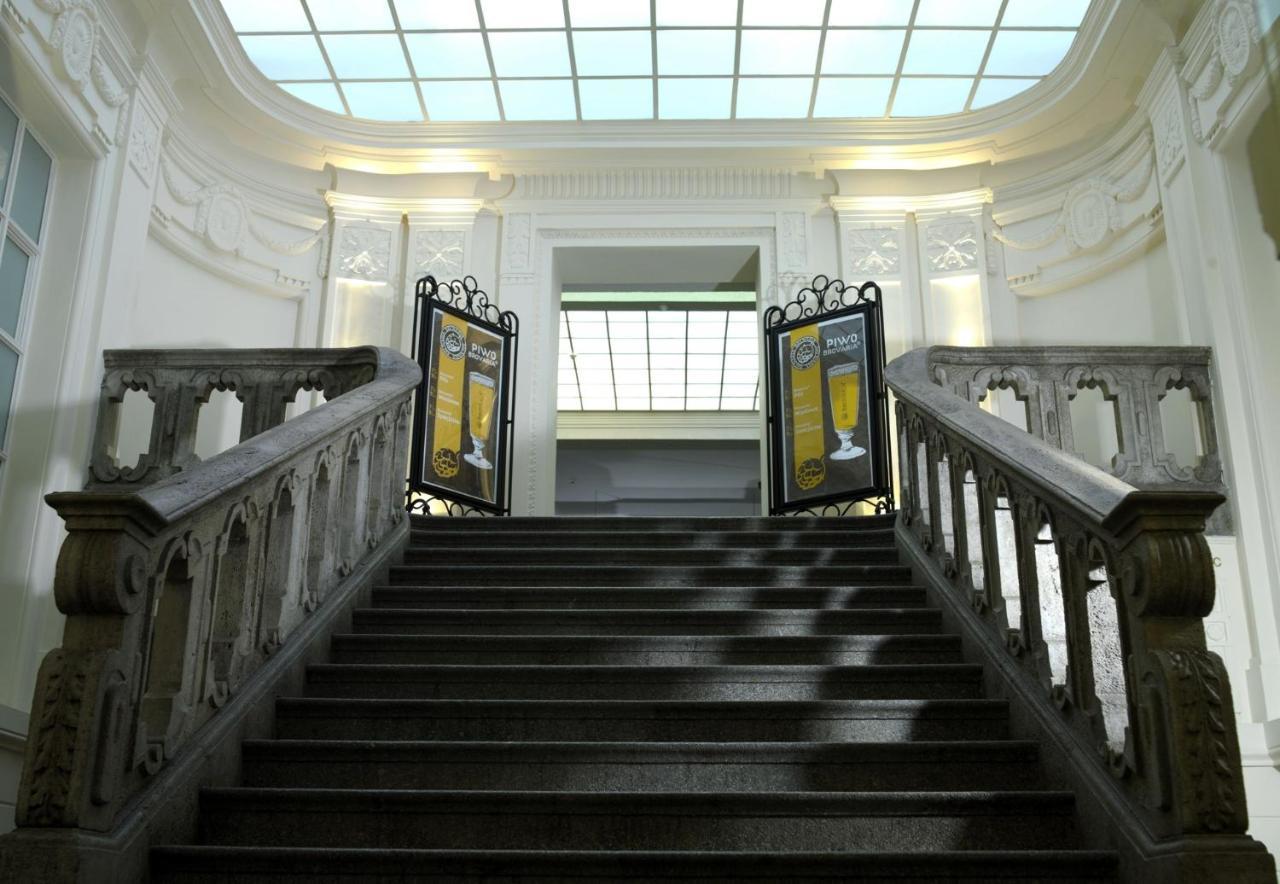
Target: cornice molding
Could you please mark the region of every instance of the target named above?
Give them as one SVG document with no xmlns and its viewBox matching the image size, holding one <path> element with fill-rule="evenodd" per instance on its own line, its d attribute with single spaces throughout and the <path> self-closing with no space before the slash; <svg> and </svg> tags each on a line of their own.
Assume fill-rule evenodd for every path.
<svg viewBox="0 0 1280 884">
<path fill-rule="evenodd" d="M 611 440 L 615 439 L 646 440 L 758 439 L 761 428 L 761 417 L 758 411 L 738 412 L 659 412 L 655 413 L 601 412 L 566 412 L 557 412 L 556 425 L 557 438 L 577 440 Z"/>
<path fill-rule="evenodd" d="M 982 187 L 964 191 L 918 196 L 830 196 L 827 201 L 842 223 L 849 222 L 872 221 L 901 222 L 905 215 L 912 214 L 921 219 L 959 213 L 980 214 L 984 206 L 994 201 L 991 188 Z"/>
</svg>

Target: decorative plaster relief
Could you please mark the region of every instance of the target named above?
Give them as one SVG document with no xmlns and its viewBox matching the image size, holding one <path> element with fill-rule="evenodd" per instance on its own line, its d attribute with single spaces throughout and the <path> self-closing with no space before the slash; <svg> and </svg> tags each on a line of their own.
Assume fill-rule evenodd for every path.
<svg viewBox="0 0 1280 884">
<path fill-rule="evenodd" d="M 39 7 L 55 16 L 53 26 L 48 38 L 49 51 L 57 59 L 59 72 L 78 92 L 83 92 L 91 81 L 101 98 L 109 107 L 116 108 L 123 104 L 127 95 L 110 71 L 104 59 L 96 9 L 90 0 L 35 0 Z"/>
<path fill-rule="evenodd" d="M 531 216 L 527 213 L 514 213 L 506 216 L 503 255 L 506 271 L 519 272 L 530 270 L 531 250 Z"/>
<path fill-rule="evenodd" d="M 777 213 L 776 220 L 777 254 L 779 274 L 804 274 L 808 267 L 807 244 L 807 216 L 801 212 Z"/>
<path fill-rule="evenodd" d="M 243 248 L 245 232 L 271 251 L 286 255 L 301 255 L 324 240 L 325 226 L 308 236 L 293 242 L 280 241 L 268 234 L 256 220 L 241 191 L 232 184 L 196 182 L 202 186 L 188 190 L 176 182 L 173 160 L 161 149 L 158 162 L 167 188 L 177 202 L 187 206 L 196 206 L 196 215 L 193 229 L 208 245 L 222 252 L 238 252 Z"/>
<path fill-rule="evenodd" d="M 972 217 L 961 215 L 948 215 L 928 223 L 926 234 L 926 251 L 929 268 L 935 272 L 947 272 L 977 268 L 979 248 L 977 227 Z"/>
<path fill-rule="evenodd" d="M 858 273 L 873 276 L 896 274 L 901 272 L 901 257 L 900 230 L 887 226 L 887 228 L 849 229 L 847 238 L 850 269 Z"/>
<path fill-rule="evenodd" d="M 414 240 L 414 265 L 418 275 L 431 275 L 440 280 L 457 278 L 462 275 L 464 262 L 465 230 L 453 230 L 425 229 L 417 231 Z"/>
<path fill-rule="evenodd" d="M 1169 97 L 1164 104 L 1153 116 L 1153 134 L 1158 166 L 1162 182 L 1167 183 L 1181 166 L 1185 156 L 1185 144 L 1181 111 L 1179 105 L 1179 98 L 1176 94 Z"/>
<path fill-rule="evenodd" d="M 347 226 L 342 229 L 338 259 L 339 272 L 341 276 L 372 281 L 385 281 L 389 279 L 390 258 L 392 243 L 392 232 L 385 228 Z"/>
<path fill-rule="evenodd" d="M 1229 83 L 1244 74 L 1252 60 L 1254 47 L 1260 41 L 1260 30 L 1257 25 L 1252 5 L 1241 0 L 1228 0 L 1220 3 L 1216 21 L 1215 35 L 1219 59 Z"/>
<path fill-rule="evenodd" d="M 128 150 L 128 157 L 131 166 L 149 187 L 153 180 L 159 158 L 161 128 L 145 108 L 135 98 L 133 127 L 129 137 Z"/>
<path fill-rule="evenodd" d="M 1221 0 L 1205 8 L 1193 26 L 1183 48 L 1186 61 L 1180 75 L 1188 87 L 1191 107 L 1190 122 L 1193 135 L 1202 144 L 1216 135 L 1228 114 L 1233 99 L 1241 90 L 1244 81 L 1257 67 L 1262 54 L 1260 50 L 1261 32 L 1251 3 L 1246 0 Z"/>
</svg>

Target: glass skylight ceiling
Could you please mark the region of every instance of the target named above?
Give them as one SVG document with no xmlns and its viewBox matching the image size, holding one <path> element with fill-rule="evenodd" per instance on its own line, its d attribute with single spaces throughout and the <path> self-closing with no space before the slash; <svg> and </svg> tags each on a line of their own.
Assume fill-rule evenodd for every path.
<svg viewBox="0 0 1280 884">
<path fill-rule="evenodd" d="M 431 121 L 828 118 L 918 117 L 950 114 L 986 107 L 1028 89 L 1057 66 L 1072 44 L 1091 0 L 220 0 L 248 56 L 266 76 L 303 101 L 340 114 L 385 121 Z"/>
<path fill-rule="evenodd" d="M 565 309 L 560 318 L 558 409 L 564 411 L 757 411 L 759 391 L 758 321 L 755 310 L 695 309 L 631 309 L 612 310 Z"/>
</svg>

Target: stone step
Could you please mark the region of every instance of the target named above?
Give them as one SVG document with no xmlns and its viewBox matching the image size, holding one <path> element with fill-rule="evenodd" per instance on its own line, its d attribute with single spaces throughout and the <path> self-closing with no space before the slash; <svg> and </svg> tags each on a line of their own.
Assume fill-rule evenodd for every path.
<svg viewBox="0 0 1280 884">
<path fill-rule="evenodd" d="M 500 566 L 572 566 L 576 568 L 598 566 L 727 568 L 789 566 L 840 568 L 899 564 L 899 554 L 894 546 L 823 547 L 805 548 L 681 548 L 659 547 L 622 548 L 610 546 L 558 546 L 542 548 L 509 547 L 501 544 L 504 538 L 497 538 L 495 544 L 478 544 L 471 548 L 409 548 L 405 554 L 405 567 L 424 565 L 433 567 L 474 566 L 489 568 Z"/>
<path fill-rule="evenodd" d="M 459 634 L 624 635 L 824 636 L 841 635 L 939 634 L 942 626 L 940 610 L 932 608 L 889 608 L 838 610 L 808 609 L 539 609 L 517 610 L 463 609 L 360 608 L 353 613 L 353 628 L 355 632 L 404 634 L 441 633 Z"/>
<path fill-rule="evenodd" d="M 588 882 L 624 881 L 633 884 L 670 884 L 671 880 L 786 882 L 790 884 L 827 884 L 856 881 L 862 884 L 903 884 L 946 881 L 979 884 L 1078 884 L 1115 880 L 1118 859 L 1113 852 L 1080 850 L 884 852 L 854 850 L 833 852 L 685 851 L 479 851 L 334 848 L 280 848 L 201 845 L 156 848 L 152 852 L 152 884 L 312 884 L 319 879 L 331 884 L 366 884 L 395 881 L 470 882 L 513 882 L 525 884 L 573 881 Z"/>
<path fill-rule="evenodd" d="M 812 528 L 737 531 L 733 530 L 668 531 L 606 530 L 556 531 L 552 530 L 438 531 L 414 528 L 410 536 L 410 549 L 474 548 L 486 545 L 486 538 L 491 537 L 496 545 L 519 548 L 580 547 L 626 549 L 640 547 L 676 549 L 811 548 L 831 547 L 836 548 L 887 547 L 895 544 L 894 528 L 881 528 L 837 531 Z"/>
<path fill-rule="evenodd" d="M 1064 848 L 1076 843 L 1072 793 L 1055 791 L 786 793 L 554 792 L 297 789 L 235 788 L 203 789 L 200 802 L 200 839 L 203 843 L 273 846 L 484 849 L 697 850 L 713 842 L 720 850 L 819 851 L 846 849 L 854 844 L 861 849 L 905 851 Z"/>
<path fill-rule="evenodd" d="M 843 518 L 791 517 L 543 517 L 518 516 L 499 518 L 446 518 L 411 515 L 411 529 L 435 533 L 454 531 L 470 532 L 547 531 L 561 533 L 574 533 L 588 531 L 616 533 L 633 532 L 679 532 L 692 533 L 713 532 L 772 531 L 793 532 L 813 530 L 855 533 L 866 530 L 882 530 L 895 527 L 897 514 Z"/>
<path fill-rule="evenodd" d="M 1000 740 L 1008 736 L 1008 703 L 1001 699 L 758 701 L 650 701 L 434 700 L 295 697 L 276 701 L 276 735 L 288 739 L 543 741 L 816 741 Z"/>
<path fill-rule="evenodd" d="M 414 789 L 449 790 L 469 789 L 601 791 L 762 792 L 813 791 L 960 791 L 1034 788 L 1042 784 L 1036 744 L 1030 741 L 867 743 L 845 743 L 485 742 L 335 741 L 256 740 L 244 743 L 242 783 L 248 787 Z"/>
<path fill-rule="evenodd" d="M 637 609 L 797 608 L 826 609 L 921 607 L 927 602 L 926 591 L 922 587 L 880 586 L 808 588 L 740 587 L 657 588 L 641 587 L 475 587 L 464 589 L 427 587 L 384 586 L 374 588 L 371 599 L 374 607 L 433 609 L 446 608 L 527 609 L 582 608 Z"/>
<path fill-rule="evenodd" d="M 560 635 L 338 634 L 332 640 L 331 661 L 337 663 L 364 663 L 578 665 L 826 664 L 837 665 L 864 664 L 961 663 L 961 643 L 958 636 L 935 635 L 773 636 L 657 636 L 611 635 L 571 636 Z"/>
<path fill-rule="evenodd" d="M 706 566 L 653 563 L 643 565 L 581 564 L 425 564 L 393 566 L 390 570 L 390 583 L 398 585 L 461 587 L 492 586 L 576 586 L 585 588 L 618 586 L 673 587 L 743 586 L 810 587 L 843 587 L 861 585 L 911 585 L 911 570 L 905 566 L 884 564 L 853 564 L 837 566 L 780 565 L 776 566 Z"/>
<path fill-rule="evenodd" d="M 324 663 L 307 667 L 307 694 L 311 696 L 384 698 L 461 699 L 604 699 L 771 700 L 976 698 L 981 695 L 981 666 L 974 664 L 943 664 L 836 666 L 787 665 L 622 666 L 482 666 L 342 664 Z"/>
</svg>

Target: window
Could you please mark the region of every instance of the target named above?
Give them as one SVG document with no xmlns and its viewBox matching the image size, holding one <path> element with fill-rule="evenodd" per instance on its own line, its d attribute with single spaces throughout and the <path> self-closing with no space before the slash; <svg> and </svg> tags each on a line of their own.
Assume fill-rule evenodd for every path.
<svg viewBox="0 0 1280 884">
<path fill-rule="evenodd" d="M 45 227 L 53 161 L 51 157 L 4 99 L 0 97 L 0 478 L 7 462 L 11 445 L 11 418 L 30 317 L 31 297 Z"/>
</svg>

